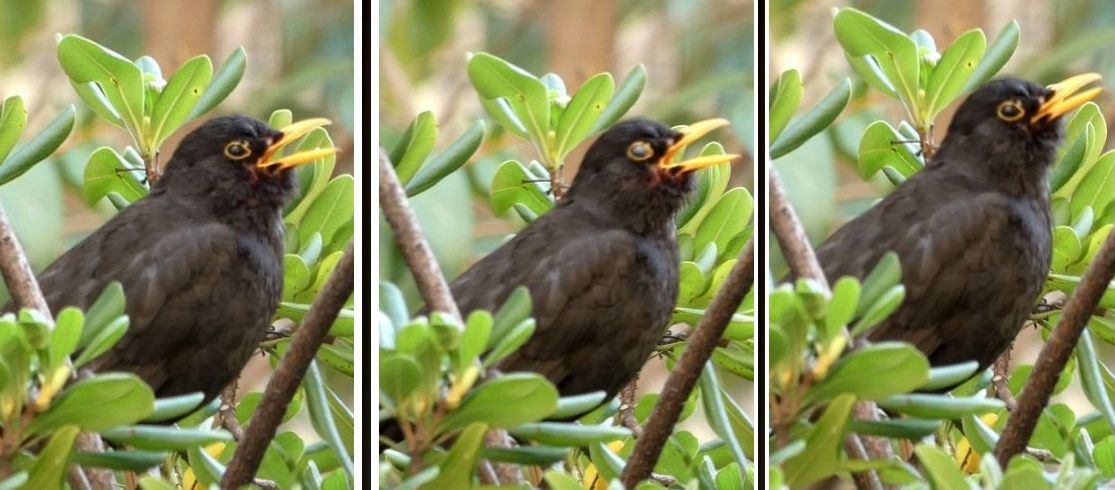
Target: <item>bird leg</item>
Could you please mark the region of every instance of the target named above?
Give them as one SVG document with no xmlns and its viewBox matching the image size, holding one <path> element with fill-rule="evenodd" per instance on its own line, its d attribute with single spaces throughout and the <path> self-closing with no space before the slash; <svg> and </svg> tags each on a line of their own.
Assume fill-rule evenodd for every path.
<svg viewBox="0 0 1115 490">
<path fill-rule="evenodd" d="M 1013 412 L 1017 404 L 1008 384 L 1009 374 L 1009 368 L 1013 344 L 993 363 L 993 377 L 989 390 L 991 395 L 1003 401 L 1008 412 Z"/>
<path fill-rule="evenodd" d="M 243 436 L 243 430 L 238 421 L 235 411 L 235 405 L 236 394 L 238 387 L 238 376 L 223 389 L 220 395 L 220 408 L 217 415 L 214 420 L 214 426 L 221 426 L 228 430 L 232 435 L 234 441 L 239 442 Z"/>
<path fill-rule="evenodd" d="M 636 395 L 638 379 L 638 374 L 619 392 L 620 405 L 618 415 L 622 425 L 632 431 L 633 438 L 638 439 L 642 434 L 642 429 L 634 413 L 634 409 L 636 402 Z"/>
</svg>

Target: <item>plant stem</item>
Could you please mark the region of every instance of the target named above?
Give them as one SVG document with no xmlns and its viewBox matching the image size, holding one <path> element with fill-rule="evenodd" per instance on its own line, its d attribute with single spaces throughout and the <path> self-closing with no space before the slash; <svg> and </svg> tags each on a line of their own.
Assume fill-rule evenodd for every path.
<svg viewBox="0 0 1115 490">
<path fill-rule="evenodd" d="M 350 241 L 327 281 L 317 296 L 292 340 L 289 349 L 282 359 L 267 385 L 254 414 L 227 468 L 221 483 L 221 489 L 237 489 L 252 482 L 264 454 L 280 423 L 289 404 L 335 319 L 354 289 L 354 243 Z"/>
<path fill-rule="evenodd" d="M 1012 412 L 995 448 L 994 453 L 1001 467 L 1005 468 L 1012 457 L 1024 451 L 1041 413 L 1044 409 L 1060 376 L 1092 314 L 1115 273 L 1115 234 L 1106 238 L 1100 250 L 1086 270 L 1079 284 L 1067 302 L 1059 322 L 1043 346 L 1032 372 L 1017 401 L 1017 408 Z"/>
<path fill-rule="evenodd" d="M 650 477 L 667 439 L 672 432 L 682 409 L 732 316 L 754 283 L 754 239 L 748 241 L 739 254 L 739 258 L 690 337 L 689 344 L 667 379 L 657 402 L 625 467 L 621 478 L 625 488 L 634 488 L 641 481 Z"/>
</svg>

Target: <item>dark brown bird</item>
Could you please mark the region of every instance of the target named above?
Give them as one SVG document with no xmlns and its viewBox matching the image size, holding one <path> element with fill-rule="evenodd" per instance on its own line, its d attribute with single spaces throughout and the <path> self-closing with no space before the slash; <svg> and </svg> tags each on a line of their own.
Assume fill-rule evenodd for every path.
<svg viewBox="0 0 1115 490">
<path fill-rule="evenodd" d="M 838 230 L 817 249 L 818 258 L 830 282 L 846 275 L 863 279 L 888 250 L 899 254 L 906 299 L 895 313 L 867 334 L 870 341 L 894 340 L 909 342 L 926 354 L 933 366 L 977 361 L 983 370 L 1008 348 L 1035 305 L 1050 267 L 1052 242 L 1048 173 L 1062 138 L 1061 117 L 1096 96 L 1101 89 L 1081 90 L 1100 76 L 1082 75 L 1048 87 L 1013 78 L 994 80 L 975 91 L 959 108 L 940 147 L 924 168 L 870 209 Z"/>
<path fill-rule="evenodd" d="M 610 397 L 636 375 L 663 334 L 677 297 L 679 256 L 676 244 L 674 218 L 690 191 L 692 171 L 729 160 L 734 156 L 705 157 L 673 163 L 678 150 L 726 123 L 722 120 L 707 120 L 677 131 L 653 121 L 639 119 L 619 123 L 599 137 L 589 149 L 569 190 L 554 208 L 520 231 L 515 237 L 471 267 L 450 285 L 462 313 L 483 308 L 494 312 L 518 285 L 529 288 L 537 328 L 531 340 L 497 367 L 502 371 L 532 371 L 545 375 L 564 396 L 602 390 Z"/>
<path fill-rule="evenodd" d="M 281 294 L 283 278 L 284 229 L 281 218 L 282 206 L 297 192 L 292 167 L 324 157 L 333 150 L 302 151 L 281 157 L 278 151 L 328 121 L 321 119 L 303 121 L 278 131 L 255 119 L 237 116 L 212 119 L 184 138 L 149 195 L 131 204 L 49 266 L 38 279 L 52 312 L 69 305 L 87 309 L 112 280 L 123 285 L 130 325 L 122 339 L 111 349 L 88 364 L 95 371 L 123 371 L 138 374 L 161 397 L 203 392 L 206 402 L 213 399 L 242 369 L 268 328 Z"/>
</svg>

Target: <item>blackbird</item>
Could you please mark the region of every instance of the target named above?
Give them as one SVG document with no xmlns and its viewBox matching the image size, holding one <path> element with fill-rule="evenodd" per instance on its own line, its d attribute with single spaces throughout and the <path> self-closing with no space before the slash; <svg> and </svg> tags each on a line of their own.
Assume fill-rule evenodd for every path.
<svg viewBox="0 0 1115 490">
<path fill-rule="evenodd" d="M 817 249 L 817 257 L 829 281 L 848 275 L 862 280 L 888 250 L 898 254 L 906 297 L 896 312 L 866 334 L 870 341 L 906 341 L 921 350 L 934 366 L 976 361 L 983 371 L 1010 346 L 1037 301 L 1051 263 L 1051 218 L 1048 173 L 1062 139 L 1062 116 L 1098 95 L 1100 89 L 1081 90 L 1100 76 L 1089 73 L 1046 87 L 1016 78 L 996 79 L 979 88 L 959 107 L 937 152 L 920 171 L 864 213 L 839 229 Z"/>
<path fill-rule="evenodd" d="M 68 306 L 88 308 L 111 281 L 118 281 L 123 287 L 130 324 L 126 333 L 114 347 L 87 364 L 96 372 L 119 371 L 134 373 L 148 383 L 159 397 L 201 392 L 208 403 L 241 371 L 267 330 L 280 298 L 283 281 L 284 228 L 281 219 L 282 208 L 297 191 L 293 167 L 327 156 L 333 150 L 319 149 L 279 155 L 281 149 L 329 121 L 322 119 L 305 120 L 277 131 L 260 121 L 242 115 L 212 119 L 184 137 L 162 175 L 147 196 L 131 204 L 49 266 L 38 279 L 52 312 Z"/>
<path fill-rule="evenodd" d="M 721 119 L 706 120 L 676 131 L 654 121 L 639 119 L 619 123 L 599 137 L 589 149 L 570 188 L 553 209 L 519 232 L 515 237 L 465 271 L 450 287 L 461 311 L 496 310 L 517 286 L 528 287 L 537 330 L 527 343 L 497 366 L 500 371 L 534 371 L 547 377 L 566 396 L 601 390 L 610 398 L 637 374 L 664 332 L 677 298 L 679 255 L 676 243 L 674 217 L 685 201 L 695 170 L 731 160 L 733 155 L 708 156 L 675 163 L 673 159 L 683 147 L 728 122 Z"/>
</svg>

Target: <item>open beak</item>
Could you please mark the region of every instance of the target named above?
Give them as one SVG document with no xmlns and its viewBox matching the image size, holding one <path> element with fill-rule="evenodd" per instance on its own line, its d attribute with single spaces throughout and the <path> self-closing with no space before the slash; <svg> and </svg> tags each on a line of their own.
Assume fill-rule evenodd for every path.
<svg viewBox="0 0 1115 490">
<path fill-rule="evenodd" d="M 722 155 L 713 155 L 703 156 L 679 162 L 673 162 L 674 157 L 690 144 L 716 129 L 728 125 L 728 120 L 718 118 L 705 120 L 692 124 L 678 130 L 683 136 L 668 148 L 658 164 L 661 169 L 682 173 L 692 172 L 707 167 L 731 161 L 739 156 L 734 154 Z"/>
<path fill-rule="evenodd" d="M 1089 73 L 1071 77 L 1065 80 L 1047 87 L 1053 93 L 1045 100 L 1031 119 L 1031 124 L 1054 121 L 1069 112 L 1079 107 L 1094 98 L 1102 92 L 1102 88 L 1096 87 L 1082 91 L 1086 86 L 1101 79 L 1101 75 L 1094 73 Z"/>
<path fill-rule="evenodd" d="M 331 124 L 330 120 L 323 118 L 314 118 L 297 122 L 280 129 L 281 136 L 267 148 L 257 164 L 259 169 L 276 167 L 280 170 L 284 170 L 315 161 L 336 153 L 336 148 L 319 148 L 300 151 L 283 156 L 277 156 L 282 149 L 318 128 Z"/>
</svg>

